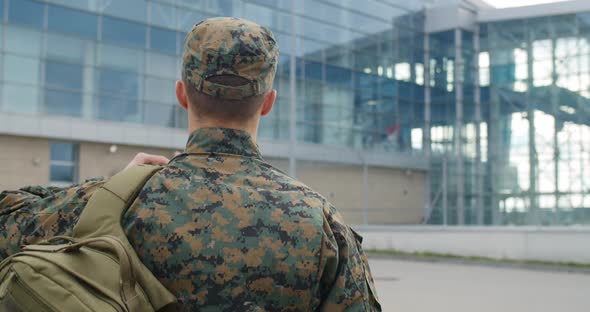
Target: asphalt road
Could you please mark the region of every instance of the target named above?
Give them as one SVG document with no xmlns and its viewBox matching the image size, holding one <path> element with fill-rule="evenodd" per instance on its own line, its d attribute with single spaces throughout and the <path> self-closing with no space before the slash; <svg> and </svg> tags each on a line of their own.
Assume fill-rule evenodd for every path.
<svg viewBox="0 0 590 312">
<path fill-rule="evenodd" d="M 382 259 L 371 259 L 370 262 L 378 293 L 384 311 L 421 312 L 528 312 L 590 312 L 590 274 L 540 271 L 517 268 L 508 268 L 441 263 L 415 262 L 402 260 Z"/>
</svg>

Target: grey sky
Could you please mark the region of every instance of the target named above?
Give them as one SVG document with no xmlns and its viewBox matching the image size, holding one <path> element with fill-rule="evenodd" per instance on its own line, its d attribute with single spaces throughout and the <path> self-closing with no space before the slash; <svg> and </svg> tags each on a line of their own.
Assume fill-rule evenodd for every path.
<svg viewBox="0 0 590 312">
<path fill-rule="evenodd" d="M 510 7 L 523 6 L 539 4 L 565 1 L 567 0 L 483 0 L 494 6 L 499 8 Z"/>
</svg>

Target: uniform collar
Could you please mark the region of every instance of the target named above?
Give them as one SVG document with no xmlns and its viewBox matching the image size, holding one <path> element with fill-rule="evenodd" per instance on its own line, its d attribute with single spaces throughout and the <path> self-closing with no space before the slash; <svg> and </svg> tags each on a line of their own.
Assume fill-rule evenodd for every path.
<svg viewBox="0 0 590 312">
<path fill-rule="evenodd" d="M 258 146 L 253 140 L 250 134 L 244 131 L 240 130 L 225 128 L 201 128 L 191 133 L 186 146 L 185 153 L 216 153 L 237 155 L 262 159 Z"/>
</svg>

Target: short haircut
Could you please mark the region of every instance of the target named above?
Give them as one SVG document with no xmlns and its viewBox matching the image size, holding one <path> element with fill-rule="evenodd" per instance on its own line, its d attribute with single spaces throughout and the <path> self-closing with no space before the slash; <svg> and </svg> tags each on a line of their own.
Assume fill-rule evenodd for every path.
<svg viewBox="0 0 590 312">
<path fill-rule="evenodd" d="M 231 100 L 220 98 L 200 92 L 196 88 L 192 82 L 183 77 L 183 81 L 185 85 L 189 101 L 198 117 L 213 118 L 230 121 L 243 122 L 255 116 L 263 102 L 266 94 L 253 96 L 238 100 Z M 238 86 L 243 85 L 249 82 L 246 78 L 232 75 L 219 75 L 208 78 L 208 81 L 218 84 L 232 86 Z"/>
</svg>

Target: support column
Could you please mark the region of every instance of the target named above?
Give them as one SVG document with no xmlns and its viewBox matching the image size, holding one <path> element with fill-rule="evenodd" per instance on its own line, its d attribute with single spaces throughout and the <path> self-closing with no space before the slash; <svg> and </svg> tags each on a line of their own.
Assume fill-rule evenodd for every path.
<svg viewBox="0 0 590 312">
<path fill-rule="evenodd" d="M 463 147 L 462 135 L 463 125 L 463 79 L 464 63 L 462 55 L 462 30 L 457 28 L 454 35 L 455 45 L 455 103 L 456 115 L 454 135 L 455 143 L 456 171 L 456 184 L 457 189 L 456 193 L 457 225 L 462 225 L 465 223 L 464 190 L 464 170 Z"/>
<path fill-rule="evenodd" d="M 558 136 L 558 118 L 560 109 L 559 108 L 559 96 L 557 86 L 557 82 L 558 76 L 556 70 L 556 44 L 554 27 L 551 25 L 552 49 L 552 74 L 551 97 L 552 112 L 554 119 L 553 145 L 554 177 L 554 196 L 555 200 L 554 213 L 554 218 L 552 219 L 552 223 L 557 223 L 558 219 L 560 190 L 559 179 L 559 168 L 560 150 Z"/>
<path fill-rule="evenodd" d="M 363 223 L 366 225 L 370 224 L 369 223 L 369 219 L 368 215 L 369 211 L 368 212 L 369 206 L 369 183 L 368 181 L 369 177 L 368 170 L 368 166 L 363 156 L 362 158 L 363 162 L 362 167 L 363 169 L 362 173 L 363 179 L 363 189 L 362 187 L 363 193 Z"/>
<path fill-rule="evenodd" d="M 431 104 L 430 75 L 430 45 L 429 34 L 425 32 L 423 37 L 424 55 L 423 53 L 424 73 L 424 115 L 423 138 L 423 142 L 422 147 L 429 166 L 429 170 L 427 174 L 427 181 L 426 185 L 427 191 L 425 203 L 425 216 L 429 217 L 434 209 L 432 202 L 433 200 L 431 192 L 431 179 L 433 175 L 432 170 L 433 168 L 431 160 L 431 135 L 430 131 L 431 127 Z M 428 220 L 424 221 L 428 223 Z"/>
<path fill-rule="evenodd" d="M 537 159 L 535 129 L 535 108 L 531 98 L 530 90 L 533 86 L 533 59 L 532 42 L 528 33 L 527 38 L 526 52 L 527 50 L 527 82 L 527 89 L 525 99 L 525 104 L 527 108 L 527 118 L 529 125 L 528 145 L 529 157 L 529 188 L 528 192 L 529 202 L 529 224 L 533 225 L 538 224 L 538 209 L 537 186 Z"/>
<path fill-rule="evenodd" d="M 443 203 L 442 201 L 443 208 L 442 206 L 443 225 L 448 225 L 448 176 L 447 178 L 448 172 L 448 168 L 447 170 L 448 164 L 447 157 L 446 153 L 445 153 L 442 164 L 442 194 L 443 198 L 442 199 Z"/>
<path fill-rule="evenodd" d="M 484 225 L 484 212 L 483 189 L 483 174 L 481 146 L 481 125 L 482 121 L 481 110 L 480 85 L 479 74 L 479 57 L 480 49 L 479 26 L 476 26 L 474 33 L 474 42 L 475 76 L 475 88 L 474 93 L 475 113 L 475 139 L 476 149 L 474 174 L 475 176 L 475 192 L 476 198 L 475 202 L 476 212 L 476 221 L 478 225 Z"/>
<path fill-rule="evenodd" d="M 502 219 L 502 215 L 500 211 L 499 177 L 505 172 L 505 164 L 499 160 L 504 159 L 499 156 L 503 154 L 504 145 L 502 147 L 500 112 L 500 101 L 497 87 L 492 83 L 490 86 L 490 117 L 488 127 L 488 168 L 491 190 L 490 206 L 493 225 L 500 225 L 503 223 Z"/>
<path fill-rule="evenodd" d="M 297 112 L 296 105 L 297 101 L 296 96 L 296 58 L 296 52 L 291 54 L 290 59 L 290 73 L 289 112 L 289 168 L 288 172 L 291 177 L 296 177 L 296 155 L 295 151 L 297 140 Z M 297 32 L 297 25 L 295 16 L 291 15 L 291 27 L 292 31 Z M 298 43 L 295 36 L 292 36 L 295 51 L 299 51 Z M 291 1 L 291 10 L 293 14 L 295 11 L 295 5 L 296 1 Z"/>
</svg>

